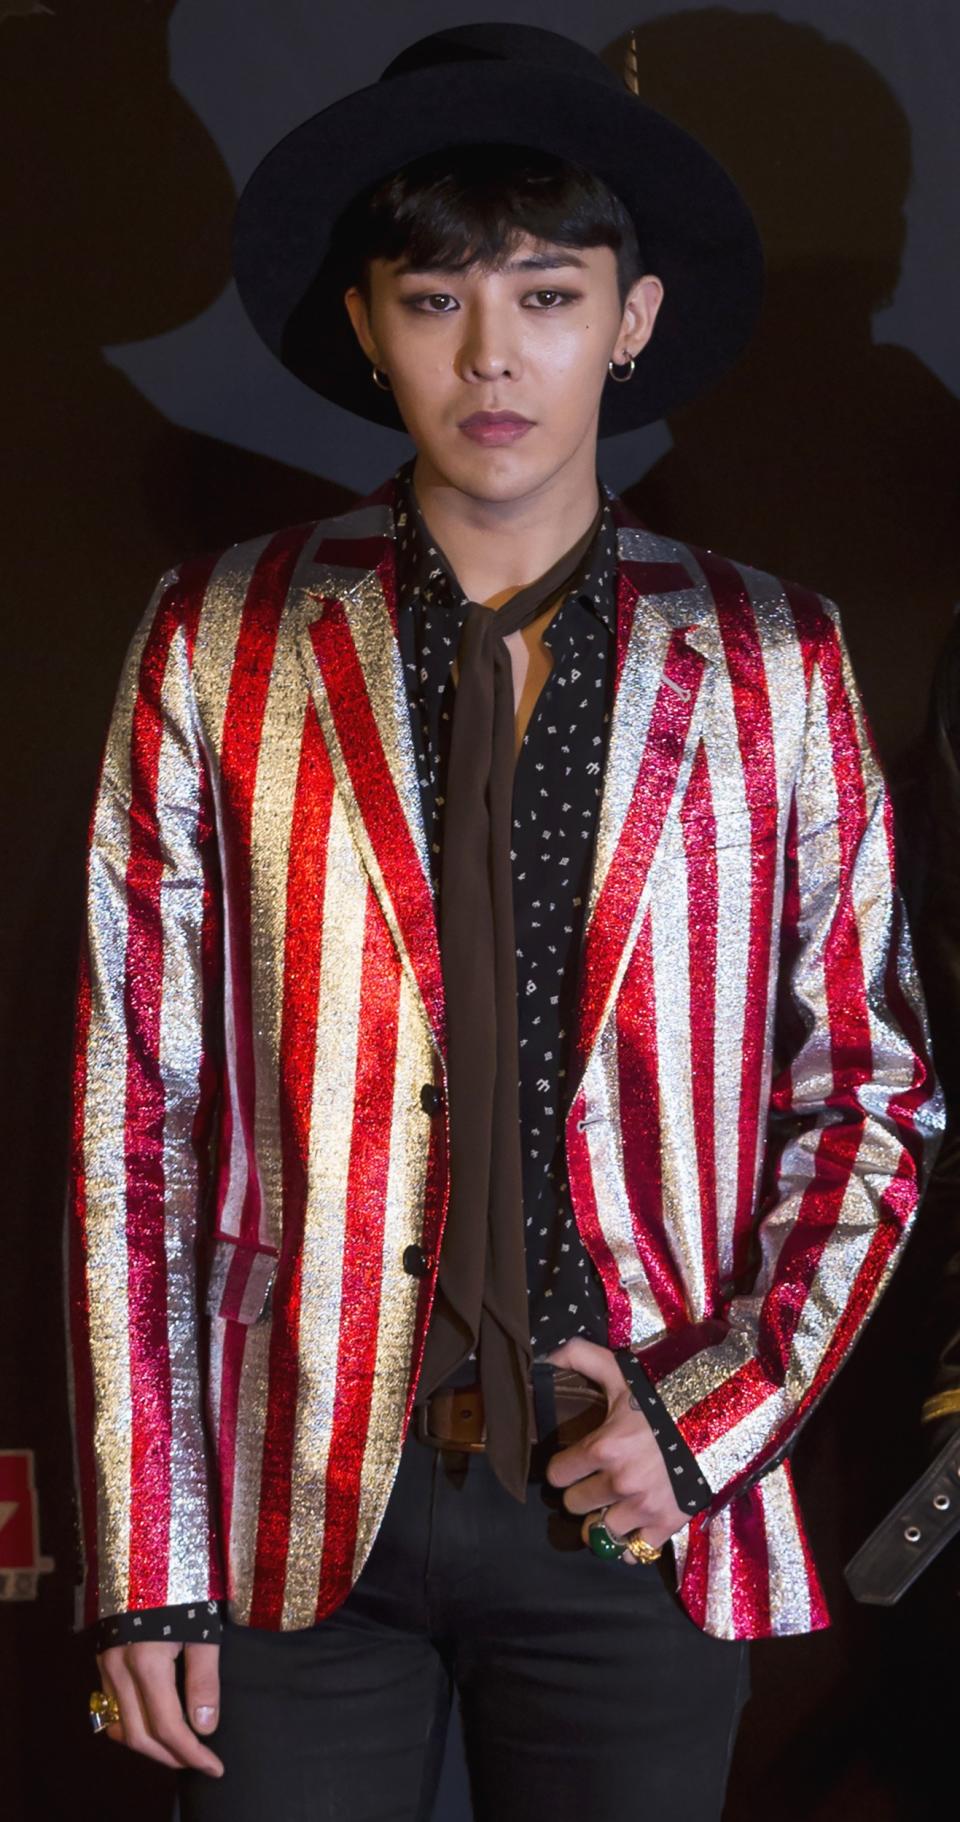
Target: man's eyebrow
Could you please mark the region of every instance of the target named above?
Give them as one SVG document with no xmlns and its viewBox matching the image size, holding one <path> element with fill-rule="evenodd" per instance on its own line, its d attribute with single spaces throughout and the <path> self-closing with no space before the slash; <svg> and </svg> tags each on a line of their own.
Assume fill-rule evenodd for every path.
<svg viewBox="0 0 960 1822">
<path fill-rule="evenodd" d="M 508 272 L 535 270 L 555 270 L 567 267 L 586 269 L 587 262 L 579 257 L 571 249 L 560 252 L 545 251 L 515 258 L 496 269 Z M 458 275 L 466 269 L 464 265 L 438 265 L 405 265 L 399 269 L 398 276 L 416 276 L 433 273 L 444 275 Z"/>
</svg>

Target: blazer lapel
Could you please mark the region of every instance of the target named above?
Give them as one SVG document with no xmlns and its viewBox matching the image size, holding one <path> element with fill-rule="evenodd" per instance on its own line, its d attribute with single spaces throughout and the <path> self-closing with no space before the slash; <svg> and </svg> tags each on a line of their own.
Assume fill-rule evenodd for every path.
<svg viewBox="0 0 960 1822">
<path fill-rule="evenodd" d="M 645 531 L 618 498 L 613 502 L 618 531 L 617 624 L 617 674 L 581 958 L 568 1105 L 572 1106 L 601 1028 L 621 984 L 671 818 L 676 815 L 688 783 L 721 643 L 710 609 L 712 599 L 703 577 L 692 573 L 689 552 Z"/>
<path fill-rule="evenodd" d="M 351 828 L 404 968 L 419 997 L 438 1051 L 445 1054 L 445 1021 L 439 943 L 407 700 L 396 630 L 395 546 L 392 479 L 328 528 L 316 548 L 313 574 L 304 582 L 298 646 Z"/>
</svg>

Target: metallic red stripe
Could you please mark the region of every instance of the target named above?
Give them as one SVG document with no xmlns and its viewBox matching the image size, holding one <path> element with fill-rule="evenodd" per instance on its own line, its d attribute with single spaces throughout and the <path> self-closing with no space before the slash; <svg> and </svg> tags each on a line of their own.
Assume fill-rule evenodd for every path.
<svg viewBox="0 0 960 1822">
<path fill-rule="evenodd" d="M 682 628 L 672 635 L 633 792 L 621 833 L 586 930 L 578 999 L 577 1074 L 582 1069 L 597 1038 L 608 996 L 672 797 L 704 669 L 702 656 L 684 647 Z"/>
<path fill-rule="evenodd" d="M 772 1078 L 770 1094 L 770 1110 L 784 1116 L 791 1109 L 794 1093 L 793 1072 L 790 1060 L 802 1043 L 804 1035 L 803 1021 L 789 991 L 789 981 L 800 952 L 800 907 L 797 806 L 795 798 L 791 805 L 785 840 L 784 887 L 780 927 L 779 989 L 776 1016 L 776 1049 L 787 1059 Z M 777 1157 L 772 1147 L 766 1169 L 765 1192 L 771 1196 L 777 1193 L 776 1173 Z"/>
<path fill-rule="evenodd" d="M 583 1091 L 577 1094 L 569 1112 L 566 1129 L 566 1151 L 570 1189 L 577 1227 L 602 1281 L 608 1312 L 608 1344 L 611 1348 L 630 1345 L 631 1340 L 632 1316 L 629 1296 L 622 1283 L 617 1263 L 605 1237 L 598 1217 L 595 1190 L 587 1140 L 579 1126 L 587 1108 Z"/>
<path fill-rule="evenodd" d="M 254 795 L 264 719 L 280 618 L 297 562 L 312 526 L 288 528 L 270 539 L 251 575 L 238 636 L 224 719 L 221 755 L 221 794 L 225 823 L 224 864 L 235 1052 L 234 1066 L 238 1107 L 230 1109 L 221 1154 L 226 1169 L 230 1156 L 228 1146 L 234 1118 L 240 1115 L 248 1167 L 238 1236 L 251 1245 L 259 1238 L 261 1194 L 255 1151 L 255 1071 L 251 1003 L 251 902 L 250 847 Z"/>
<path fill-rule="evenodd" d="M 157 786 L 165 719 L 161 694 L 174 639 L 183 631 L 191 657 L 202 592 L 184 593 L 184 575 L 159 605 L 143 653 L 131 733 L 131 813 L 126 885 L 128 924 L 124 995 L 128 1039 L 125 1133 L 131 1407 L 132 1413 L 129 1607 L 161 1606 L 166 1601 L 171 1487 L 171 1422 L 166 1263 L 164 1239 L 164 1125 L 166 1108 L 160 1056 L 163 943 L 160 897 L 164 866 L 157 797 Z"/>
<path fill-rule="evenodd" d="M 333 799 L 333 773 L 312 699 L 307 704 L 292 817 L 287 892 L 283 1001 L 280 1044 L 280 1109 L 283 1186 L 283 1220 L 280 1256 L 273 1292 L 267 1416 L 262 1467 L 255 1573 L 250 1625 L 278 1629 L 282 1620 L 289 1541 L 293 1457 L 299 1384 L 298 1365 L 303 1230 L 306 1200 L 323 938 L 323 915 L 330 817 Z"/>
<path fill-rule="evenodd" d="M 732 1614 L 735 1634 L 739 1637 L 763 1637 L 771 1634 L 769 1563 L 762 1498 L 758 1488 L 754 1487 L 729 1507 L 729 1541 Z"/>
<path fill-rule="evenodd" d="M 96 1463 L 93 1446 L 94 1426 L 94 1395 L 89 1328 L 89 1304 L 86 1280 L 87 1234 L 86 1224 L 85 1117 L 91 994 L 86 946 L 81 961 L 77 997 L 75 1051 L 72 1092 L 71 1197 L 67 1259 L 73 1380 L 74 1427 L 84 1562 L 83 1622 L 90 1625 L 98 1616 L 98 1590 L 99 1582 Z"/>
<path fill-rule="evenodd" d="M 739 1272 L 748 1262 L 754 1220 L 757 1150 L 760 1137 L 760 1094 L 764 1055 L 773 927 L 772 917 L 775 874 L 769 850 L 769 818 L 778 796 L 773 725 L 762 654 L 754 613 L 742 578 L 734 565 L 709 553 L 700 553 L 701 566 L 715 601 L 733 698 L 748 812 L 752 831 L 751 891 L 749 917 L 749 955 L 743 1025 L 740 1104 L 738 1127 L 738 1176 L 734 1239 L 734 1271 Z"/>
<path fill-rule="evenodd" d="M 688 1527 L 688 1542 L 679 1592 L 681 1602 L 690 1619 L 703 1630 L 707 1615 L 707 1595 L 709 1576 L 710 1526 L 705 1513 L 697 1513 Z"/>
<path fill-rule="evenodd" d="M 228 1595 L 233 1598 L 232 1573 L 230 1564 L 232 1516 L 236 1459 L 236 1442 L 239 1396 L 245 1350 L 249 1330 L 247 1324 L 232 1321 L 224 1323 L 220 1373 L 219 1417 L 216 1442 L 217 1450 L 220 1534 L 223 1540 Z"/>
<path fill-rule="evenodd" d="M 324 1538 L 316 1615 L 318 1620 L 343 1600 L 352 1580 L 360 1492 L 376 1364 L 390 1148 L 383 1140 L 392 1127 L 401 973 L 398 954 L 372 888 L 368 886 L 364 929 L 354 1117 L 347 1182 L 337 1374 L 325 1495 Z"/>
<path fill-rule="evenodd" d="M 716 825 L 706 751 L 699 746 L 681 811 L 681 826 L 686 852 L 691 1083 L 698 1174 L 705 1308 L 717 1310 L 720 1300 L 718 1254 L 715 1137 L 715 1026 L 718 911 L 718 878 L 716 852 Z"/>
<path fill-rule="evenodd" d="M 816 1567 L 800 1509 L 790 1463 L 783 1463 L 785 1482 L 792 1505 L 797 1534 L 805 1565 L 807 1591 L 809 1600 L 810 1631 L 826 1628 L 831 1622 L 828 1606 Z"/>
<path fill-rule="evenodd" d="M 695 1454 L 705 1451 L 731 1428 L 761 1406 L 771 1395 L 771 1378 L 763 1361 L 755 1354 L 711 1392 L 675 1419 L 688 1446 Z"/>
<path fill-rule="evenodd" d="M 687 1312 L 665 1230 L 660 1160 L 659 1077 L 657 1045 L 657 1011 L 650 916 L 646 917 L 629 962 L 615 1012 L 618 1037 L 618 1078 L 624 1176 L 637 1251 L 666 1326 L 679 1326 L 686 1320 Z"/>
<path fill-rule="evenodd" d="M 314 651 L 324 681 L 338 739 L 367 832 L 437 1041 L 442 1046 L 445 1041 L 445 1021 L 439 946 L 433 897 L 383 747 L 343 603 L 334 598 L 318 596 L 324 612 L 310 630 Z"/>
</svg>

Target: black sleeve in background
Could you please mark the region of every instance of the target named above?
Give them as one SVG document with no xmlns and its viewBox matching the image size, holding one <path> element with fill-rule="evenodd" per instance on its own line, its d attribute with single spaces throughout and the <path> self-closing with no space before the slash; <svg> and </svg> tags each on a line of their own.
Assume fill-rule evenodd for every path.
<svg viewBox="0 0 960 1822">
<path fill-rule="evenodd" d="M 178 1605 L 118 1613 L 101 1618 L 93 1628 L 95 1649 L 98 1654 L 114 1646 L 140 1642 L 219 1643 L 223 1634 L 219 1602 L 200 1601 Z"/>
<path fill-rule="evenodd" d="M 687 1446 L 645 1373 L 628 1348 L 618 1348 L 613 1351 L 623 1373 L 652 1429 L 669 1471 L 677 1504 L 692 1517 L 710 1503 L 713 1493 L 699 1467 L 696 1458 Z"/>
</svg>

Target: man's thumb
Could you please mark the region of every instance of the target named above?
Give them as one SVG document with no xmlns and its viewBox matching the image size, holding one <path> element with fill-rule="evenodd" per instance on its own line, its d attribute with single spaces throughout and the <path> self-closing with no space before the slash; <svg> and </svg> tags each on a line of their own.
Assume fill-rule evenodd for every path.
<svg viewBox="0 0 960 1822">
<path fill-rule="evenodd" d="M 185 1669 L 185 1703 L 188 1721 L 198 1734 L 208 1734 L 215 1730 L 219 1721 L 220 1690 L 219 1685 L 219 1646 L 215 1644 L 187 1644 L 184 1649 Z"/>
</svg>

